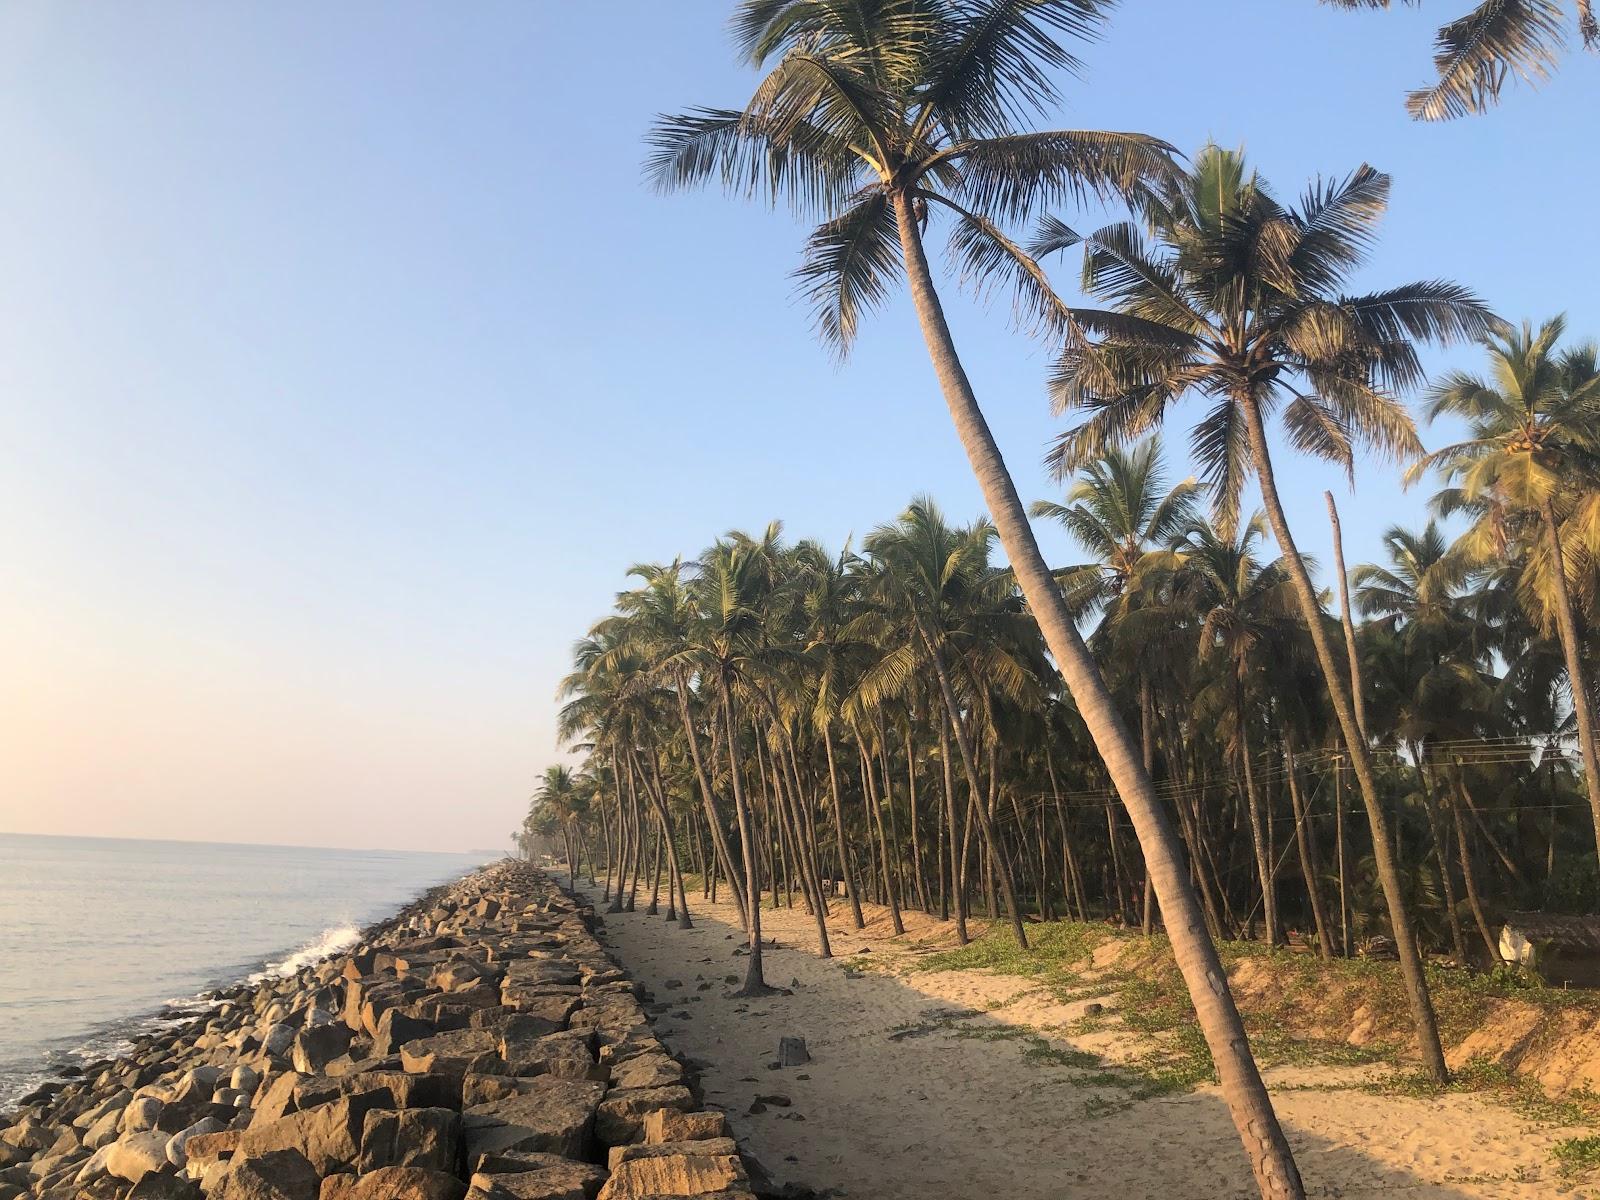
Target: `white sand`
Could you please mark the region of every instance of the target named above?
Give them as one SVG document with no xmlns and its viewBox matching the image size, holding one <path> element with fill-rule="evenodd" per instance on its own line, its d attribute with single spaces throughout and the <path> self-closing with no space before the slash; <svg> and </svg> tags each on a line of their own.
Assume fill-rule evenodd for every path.
<svg viewBox="0 0 1600 1200">
<path fill-rule="evenodd" d="M 763 932 L 781 944 L 766 954 L 766 979 L 795 993 L 754 1001 L 733 998 L 725 977 L 745 970 L 736 911 L 728 905 L 709 906 L 690 894 L 696 928 L 687 932 L 643 912 L 605 915 L 605 939 L 637 979 L 674 1010 L 656 1017 L 658 1031 L 673 1051 L 700 1064 L 707 1102 L 725 1108 L 739 1141 L 780 1184 L 791 1182 L 849 1197 L 968 1200 L 1218 1200 L 1256 1196 L 1238 1141 L 1214 1087 L 1144 1100 L 1108 1115 L 1090 1116 L 1085 1103 L 1126 1102 L 1126 1090 L 1085 1082 L 1083 1069 L 1026 1061 L 1023 1041 L 958 1037 L 946 1024 L 896 1041 L 894 1032 L 938 1020 L 941 1010 L 981 1010 L 958 1022 L 971 1028 L 1029 1027 L 1050 1034 L 1052 1042 L 1124 1060 L 1142 1048 L 1132 1033 L 1063 1037 L 1057 1027 L 1080 1016 L 1084 1001 L 1061 1005 L 1025 979 L 981 971 L 907 972 L 917 943 L 948 942 L 948 927 L 919 913 L 907 913 L 908 937 L 891 938 L 885 909 L 872 909 L 865 932 L 851 930 L 848 906 L 836 905 L 829 924 L 835 959 L 817 959 L 814 920 L 800 909 L 763 910 Z M 1600 1196 L 1600 1180 L 1563 1180 L 1549 1152 L 1559 1138 L 1585 1132 L 1536 1127 L 1503 1106 L 1466 1094 L 1423 1100 L 1372 1096 L 1355 1086 L 1369 1069 L 1295 1067 L 1270 1071 L 1267 1079 L 1312 1197 L 1425 1199 Z M 770 1070 L 781 1035 L 804 1036 L 814 1061 L 804 1067 Z M 789 1096 L 793 1106 L 747 1112 L 758 1094 Z"/>
</svg>

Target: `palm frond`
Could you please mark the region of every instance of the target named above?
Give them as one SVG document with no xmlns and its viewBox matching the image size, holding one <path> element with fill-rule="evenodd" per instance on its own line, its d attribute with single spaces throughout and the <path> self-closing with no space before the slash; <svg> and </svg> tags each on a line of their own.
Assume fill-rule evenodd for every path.
<svg viewBox="0 0 1600 1200">
<path fill-rule="evenodd" d="M 1409 94 L 1406 107 L 1414 118 L 1439 122 L 1485 111 L 1499 99 L 1506 80 L 1514 75 L 1533 85 L 1548 79 L 1563 43 L 1561 5 L 1555 0 L 1482 0 L 1470 13 L 1440 28 L 1436 37 L 1434 62 L 1438 77 L 1437 83 Z"/>
<path fill-rule="evenodd" d="M 1062 44 L 1063 36 L 1085 41 L 1094 36 L 1111 5 L 1110 0 L 968 0 L 946 6 L 951 14 L 939 26 L 939 44 L 929 64 L 928 82 L 921 96 L 929 118 L 937 121 L 957 137 L 992 136 L 1054 109 L 1061 98 L 1056 75 L 1077 72 L 1081 64 Z"/>
<path fill-rule="evenodd" d="M 862 162 L 807 124 L 797 125 L 786 138 L 773 137 L 767 124 L 735 109 L 700 109 L 660 117 L 645 138 L 651 149 L 645 161 L 646 178 L 659 191 L 671 191 L 718 181 L 729 193 L 774 204 L 785 202 L 799 215 L 809 215 L 832 211 L 858 187 Z"/>
<path fill-rule="evenodd" d="M 947 244 L 961 281 L 983 299 L 998 287 L 1012 292 L 1016 325 L 1031 336 L 1062 336 L 1071 326 L 1071 311 L 1058 295 L 1036 259 L 1011 239 L 994 222 L 934 193 L 921 193 L 927 198 L 956 212 L 956 224 Z"/>
<path fill-rule="evenodd" d="M 1047 207 L 1079 203 L 1091 198 L 1125 197 L 1146 184 L 1171 179 L 1177 172 L 1174 148 L 1162 140 L 1138 133 L 1063 130 L 997 136 L 957 144 L 942 159 L 957 164 L 962 178 L 956 194 L 966 206 L 1012 222 L 1026 221 Z"/>
<path fill-rule="evenodd" d="M 801 265 L 795 273 L 802 293 L 812 305 L 818 331 L 841 358 L 848 353 L 862 314 L 883 304 L 901 267 L 897 227 L 886 194 L 874 187 L 861 194 L 849 209 L 816 229 L 806 243 Z"/>
</svg>

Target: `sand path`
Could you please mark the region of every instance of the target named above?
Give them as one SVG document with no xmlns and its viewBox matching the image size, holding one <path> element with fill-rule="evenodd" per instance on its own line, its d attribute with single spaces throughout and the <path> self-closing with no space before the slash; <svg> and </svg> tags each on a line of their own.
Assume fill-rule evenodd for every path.
<svg viewBox="0 0 1600 1200">
<path fill-rule="evenodd" d="M 685 931 L 643 912 L 606 915 L 603 939 L 666 1010 L 655 1017 L 662 1041 L 699 1067 L 707 1102 L 725 1107 L 736 1135 L 779 1184 L 807 1185 L 822 1194 L 892 1200 L 1221 1200 L 1256 1196 L 1231 1123 L 1214 1087 L 1127 1103 L 1127 1090 L 1095 1081 L 1096 1069 L 1040 1062 L 1014 1034 L 1029 1028 L 1049 1035 L 1052 1046 L 1085 1049 L 1117 1062 L 1139 1048 L 1128 1033 L 1065 1037 L 1058 1027 L 1081 1016 L 1085 1001 L 1061 1004 L 1025 979 L 977 971 L 910 971 L 920 947 L 949 942 L 949 927 L 920 913 L 907 914 L 908 936 L 893 938 L 885 910 L 872 910 L 866 931 L 851 930 L 847 907 L 837 906 L 829 924 L 835 958 L 817 959 L 814 921 L 800 909 L 763 910 L 763 932 L 779 944 L 766 954 L 766 978 L 794 994 L 752 1001 L 734 998 L 727 977 L 745 971 L 736 911 L 691 898 L 696 929 Z M 1574 1132 L 1535 1126 L 1506 1108 L 1469 1094 L 1423 1099 L 1371 1095 L 1358 1087 L 1367 1069 L 1294 1067 L 1269 1071 L 1267 1077 L 1312 1197 L 1442 1200 L 1600 1196 L 1600 1183 L 1562 1179 L 1549 1152 L 1555 1141 Z M 814 1061 L 800 1068 L 770 1069 L 781 1035 L 804 1036 Z M 792 1101 L 751 1113 L 756 1097 L 774 1093 Z"/>
</svg>

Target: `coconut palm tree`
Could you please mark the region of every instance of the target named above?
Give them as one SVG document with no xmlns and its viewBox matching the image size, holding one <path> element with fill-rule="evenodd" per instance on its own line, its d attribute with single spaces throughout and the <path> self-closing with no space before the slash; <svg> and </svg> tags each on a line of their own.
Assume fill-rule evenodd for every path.
<svg viewBox="0 0 1600 1200">
<path fill-rule="evenodd" d="M 1407 475 L 1413 481 L 1429 469 L 1438 469 L 1450 485 L 1435 502 L 1446 510 L 1465 509 L 1477 518 L 1459 545 L 1467 561 L 1482 564 L 1503 558 L 1509 545 L 1521 541 L 1528 558 L 1519 592 L 1540 617 L 1553 617 L 1565 660 L 1589 802 L 1600 853 L 1600 753 L 1597 749 L 1591 689 L 1569 579 L 1579 558 L 1591 557 L 1600 523 L 1600 367 L 1592 342 L 1559 353 L 1556 347 L 1566 328 L 1559 315 L 1534 330 L 1530 323 L 1485 342 L 1490 368 L 1488 379 L 1458 370 L 1443 377 L 1429 395 L 1428 416 L 1451 414 L 1468 420 L 1472 437 L 1421 457 Z"/>
<path fill-rule="evenodd" d="M 1068 597 L 1084 605 L 1110 606 L 1125 597 L 1141 573 L 1156 565 L 1173 566 L 1174 556 L 1167 546 L 1193 523 L 1199 484 L 1192 478 L 1168 487 L 1159 437 L 1153 437 L 1130 449 L 1112 446 L 1102 456 L 1083 465 L 1068 490 L 1066 504 L 1038 500 L 1030 507 L 1031 516 L 1056 520 L 1093 556 L 1095 561 L 1057 572 Z"/>
<path fill-rule="evenodd" d="M 1298 206 L 1281 205 L 1239 154 L 1208 145 L 1182 178 L 1164 187 L 1144 204 L 1151 236 L 1132 223 L 1114 224 L 1084 237 L 1056 219 L 1046 219 L 1033 249 L 1040 255 L 1083 246 L 1083 289 L 1110 307 L 1075 309 L 1054 386 L 1061 408 L 1088 414 L 1059 440 L 1050 454 L 1059 471 L 1070 471 L 1114 446 L 1157 430 L 1171 405 L 1193 393 L 1211 404 L 1193 432 L 1193 451 L 1206 479 L 1216 522 L 1225 532 L 1236 521 L 1244 479 L 1253 472 L 1323 672 L 1373 830 L 1378 865 L 1424 1059 L 1436 1078 L 1448 1075 L 1435 1019 L 1392 854 L 1367 746 L 1355 719 L 1350 690 L 1329 638 L 1316 588 L 1292 538 L 1275 480 L 1266 422 L 1276 414 L 1294 448 L 1353 469 L 1354 453 L 1361 446 L 1392 456 L 1420 449 L 1411 419 L 1394 393 L 1421 380 L 1417 344 L 1480 337 L 1498 322 L 1469 291 L 1451 283 L 1421 282 L 1365 295 L 1343 295 L 1341 283 L 1363 262 L 1387 203 L 1389 179 L 1365 165 L 1343 180 L 1313 183 Z"/>
<path fill-rule="evenodd" d="M 980 831 L 982 847 L 1003 895 L 1018 945 L 1026 948 L 1027 940 L 1011 870 L 999 845 L 983 795 L 971 720 L 981 702 L 975 680 L 988 680 L 1019 691 L 1028 672 L 1009 646 L 994 636 L 994 612 L 986 612 L 994 578 L 989 559 L 994 527 L 983 521 L 967 529 L 953 529 L 930 499 L 914 501 L 895 523 L 878 527 L 863 543 L 873 569 L 870 585 L 877 603 L 856 628 L 874 631 L 885 653 L 861 675 L 851 704 L 858 710 L 872 709 L 890 695 L 903 695 L 913 681 L 916 666 L 925 664 L 932 673 L 969 789 L 968 812 Z M 953 798 L 948 796 L 952 883 L 956 887 L 958 938 L 965 940 L 955 832 L 958 827 Z"/>
<path fill-rule="evenodd" d="M 1565 33 L 1570 20 L 1586 49 L 1600 49 L 1600 23 L 1595 16 L 1593 0 L 1572 0 L 1570 5 L 1557 0 L 1481 0 L 1467 13 L 1441 27 L 1436 34 L 1434 64 L 1438 78 L 1433 85 L 1409 93 L 1406 103 L 1412 117 L 1436 122 L 1484 112 L 1499 101 L 1506 81 L 1514 77 L 1534 85 L 1550 77 L 1566 44 Z M 1346 9 L 1392 8 L 1394 0 L 1321 0 L 1327 4 Z"/>
<path fill-rule="evenodd" d="M 1171 146 L 1141 134 L 1032 130 L 1023 125 L 1059 100 L 1058 77 L 1076 65 L 1066 41 L 1093 35 L 1110 5 L 1102 0 L 744 0 L 733 19 L 737 40 L 748 60 L 771 67 L 744 109 L 701 109 L 660 121 L 651 136 L 650 175 L 665 188 L 717 181 L 748 196 L 789 203 L 823 219 L 808 242 L 798 279 L 816 307 L 819 333 L 842 353 L 849 347 L 863 312 L 883 302 L 903 269 L 938 382 L 1017 580 L 1135 825 L 1178 961 L 1218 1068 L 1222 1089 L 1264 1196 L 1299 1196 L 1304 1189 L 1257 1068 L 1182 858 L 1180 842 L 1035 541 L 1026 513 L 957 351 L 929 264 L 923 239 L 936 213 L 949 223 L 950 244 L 968 279 L 1014 289 L 1024 322 L 1060 330 L 1065 316 L 1037 263 L 1005 231 L 1048 206 L 1094 194 L 1123 194 L 1172 175 Z"/>
<path fill-rule="evenodd" d="M 771 583 L 760 545 L 740 536 L 720 540 L 702 557 L 690 589 L 701 615 L 695 640 L 675 658 L 704 678 L 712 689 L 726 755 L 742 858 L 749 952 L 746 980 L 737 994 L 751 996 L 771 994 L 763 973 L 760 906 L 761 876 L 745 776 L 746 766 L 741 760 L 741 707 L 738 685 L 742 675 L 759 666 L 752 652 L 760 638 L 764 615 L 762 609 Z"/>
<path fill-rule="evenodd" d="M 1201 659 L 1219 658 L 1228 667 L 1220 683 L 1233 717 L 1233 744 L 1246 801 L 1268 944 L 1277 945 L 1280 936 L 1272 846 L 1268 843 L 1266 819 L 1258 791 L 1250 736 L 1253 713 L 1248 703 L 1269 658 L 1287 659 L 1296 632 L 1295 605 L 1282 562 L 1262 563 L 1256 549 L 1266 535 L 1264 519 L 1257 513 L 1226 538 L 1204 522 L 1194 522 L 1182 538 L 1185 551 L 1175 585 L 1177 603 L 1200 613 L 1199 650 Z"/>
<path fill-rule="evenodd" d="M 572 771 L 564 765 L 554 765 L 546 768 L 534 793 L 534 800 L 553 817 L 561 829 L 565 846 L 571 886 L 576 891 L 578 866 L 575 836 L 575 824 L 580 816 L 579 797 Z"/>
</svg>

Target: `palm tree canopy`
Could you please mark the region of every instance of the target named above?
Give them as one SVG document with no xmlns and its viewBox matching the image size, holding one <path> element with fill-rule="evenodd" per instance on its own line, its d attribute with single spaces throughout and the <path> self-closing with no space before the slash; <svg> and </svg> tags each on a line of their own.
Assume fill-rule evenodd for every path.
<svg viewBox="0 0 1600 1200">
<path fill-rule="evenodd" d="M 1068 490 L 1065 504 L 1039 500 L 1030 507 L 1033 516 L 1058 520 L 1097 561 L 1056 572 L 1067 596 L 1077 609 L 1111 603 L 1133 591 L 1152 568 L 1174 566 L 1172 553 L 1165 548 L 1194 522 L 1199 484 L 1192 478 L 1168 486 L 1159 438 L 1153 437 L 1132 448 L 1110 447 L 1103 456 L 1084 465 Z"/>
<path fill-rule="evenodd" d="M 1436 122 L 1484 112 L 1498 102 L 1507 81 L 1514 77 L 1534 85 L 1548 79 L 1566 45 L 1567 5 L 1559 0 L 1482 0 L 1462 16 L 1439 28 L 1435 40 L 1436 83 L 1409 93 L 1406 103 L 1412 117 Z M 1600 21 L 1595 17 L 1593 0 L 1571 0 L 1572 18 L 1584 47 L 1600 49 Z M 1394 0 L 1321 0 L 1326 4 L 1347 9 L 1391 8 Z M 1403 0 L 1414 6 L 1420 0 Z"/>
<path fill-rule="evenodd" d="M 845 354 L 865 312 L 882 305 L 902 268 L 893 198 L 911 196 L 925 222 L 936 209 L 949 219 L 952 263 L 964 281 L 981 293 L 998 286 L 1015 291 L 1020 322 L 1040 331 L 1062 329 L 1066 313 L 1037 263 L 1003 227 L 1025 224 L 1045 209 L 1089 196 L 1122 195 L 1173 175 L 1172 148 L 1158 139 L 1135 133 L 1027 130 L 1027 123 L 1057 106 L 1059 78 L 1079 67 L 1065 42 L 1095 37 L 1113 3 L 1100 0 L 744 0 L 734 18 L 735 39 L 750 62 L 771 67 L 744 109 L 699 108 L 659 119 L 649 136 L 648 177 L 662 190 L 718 181 L 730 190 L 822 220 L 810 237 L 796 278 L 824 339 Z"/>
<path fill-rule="evenodd" d="M 1396 457 L 1420 451 L 1413 421 L 1396 394 L 1423 380 L 1417 344 L 1481 338 L 1501 325 L 1466 287 L 1430 280 L 1365 294 L 1346 294 L 1340 285 L 1365 261 L 1387 206 L 1389 178 L 1364 165 L 1343 179 L 1315 181 L 1295 205 L 1281 204 L 1239 153 L 1209 145 L 1198 154 L 1190 171 L 1144 200 L 1149 235 L 1134 222 L 1120 222 L 1085 236 L 1048 217 L 1031 249 L 1038 255 L 1083 247 L 1082 289 L 1108 307 L 1071 309 L 1067 341 L 1052 386 L 1059 409 L 1088 414 L 1057 440 L 1049 460 L 1063 474 L 1121 444 L 1158 429 L 1171 405 L 1193 393 L 1212 405 L 1194 428 L 1192 446 L 1220 526 L 1232 525 L 1251 464 L 1243 403 L 1278 415 L 1293 447 L 1352 470 L 1359 446 Z"/>
<path fill-rule="evenodd" d="M 1457 552 L 1468 564 L 1487 566 L 1514 558 L 1522 563 L 1518 591 L 1529 611 L 1547 625 L 1549 618 L 1551 557 L 1538 525 L 1546 504 L 1563 525 L 1568 574 L 1581 581 L 1590 576 L 1600 545 L 1600 361 L 1600 353 L 1592 342 L 1559 349 L 1566 321 L 1558 316 L 1535 328 L 1529 323 L 1484 342 L 1489 368 L 1483 375 L 1457 370 L 1444 375 L 1429 394 L 1428 416 L 1451 415 L 1467 420 L 1470 437 L 1420 457 L 1406 474 L 1409 483 L 1436 469 L 1446 482 L 1432 503 L 1443 514 L 1466 512 L 1474 522 L 1457 544 Z"/>
</svg>

